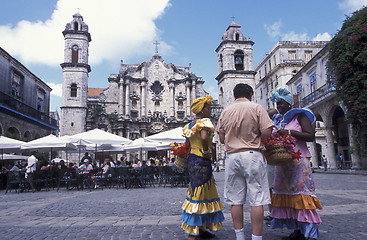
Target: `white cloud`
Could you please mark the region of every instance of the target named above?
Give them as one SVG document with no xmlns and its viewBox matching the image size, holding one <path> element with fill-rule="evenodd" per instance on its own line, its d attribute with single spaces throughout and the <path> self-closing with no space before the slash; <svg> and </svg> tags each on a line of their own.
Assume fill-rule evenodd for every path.
<svg viewBox="0 0 367 240">
<path fill-rule="evenodd" d="M 281 40 L 286 41 L 306 41 L 310 40 L 310 38 L 307 33 L 297 33 L 293 31 L 290 31 L 290 32 L 282 34 L 281 39 Z"/>
<path fill-rule="evenodd" d="M 293 31 L 286 32 L 282 32 L 282 28 L 283 24 L 281 20 L 279 20 L 270 25 L 265 24 L 264 27 L 267 33 L 273 40 L 280 41 L 311 41 L 309 40 L 316 41 L 328 41 L 332 38 L 329 33 L 325 32 L 323 33 L 319 33 L 313 38 L 308 35 L 308 33 L 300 33 Z"/>
<path fill-rule="evenodd" d="M 338 3 L 339 9 L 344 10 L 342 11 L 346 12 L 344 13 L 349 15 L 355 11 L 358 10 L 364 6 L 367 6 L 367 0 L 345 0 L 343 1 Z"/>
<path fill-rule="evenodd" d="M 62 84 L 54 83 L 46 83 L 48 86 L 52 88 L 51 95 L 61 97 L 62 95 Z"/>
<path fill-rule="evenodd" d="M 58 0 L 56 8 L 52 14 L 51 18 L 45 21 L 31 22 L 25 20 L 18 23 L 15 27 L 7 26 L 0 26 L 0 45 L 10 53 L 17 56 L 26 63 L 39 63 L 54 66 L 60 64 L 63 60 L 63 54 L 64 40 L 61 32 L 65 29 L 65 25 L 72 20 L 72 15 L 76 13 L 76 8 L 80 7 L 80 13 L 83 17 L 86 24 L 88 24 L 92 39 L 90 46 L 89 64 L 98 64 L 103 61 L 114 62 L 124 59 L 126 60 L 139 55 L 152 54 L 154 50 L 153 42 L 159 38 L 159 31 L 155 25 L 154 20 L 162 16 L 164 12 L 170 5 L 169 0 L 157 0 L 153 1 L 149 0 L 105 0 L 102 4 L 100 0 Z M 161 42 L 160 47 L 160 53 L 169 52 L 171 47 L 168 44 Z"/>
<path fill-rule="evenodd" d="M 281 36 L 281 31 L 282 23 L 279 19 L 279 21 L 275 22 L 271 25 L 269 25 L 265 24 L 264 27 L 267 33 L 271 38 L 276 39 L 280 36 Z"/>
<path fill-rule="evenodd" d="M 322 33 L 316 34 L 318 35 L 311 40 L 315 41 L 329 41 L 333 38 L 332 37 L 329 33 L 325 32 L 326 33 Z"/>
</svg>

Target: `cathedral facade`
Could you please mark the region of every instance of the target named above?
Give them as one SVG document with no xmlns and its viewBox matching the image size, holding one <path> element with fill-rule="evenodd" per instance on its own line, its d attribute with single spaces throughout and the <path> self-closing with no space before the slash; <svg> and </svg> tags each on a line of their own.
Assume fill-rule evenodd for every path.
<svg viewBox="0 0 367 240">
<path fill-rule="evenodd" d="M 121 61 L 119 72 L 108 77 L 109 86 L 104 89 L 88 88 L 88 73 L 92 70 L 88 64 L 88 50 L 91 39 L 87 26 L 84 22 L 80 13 L 73 15 L 73 20 L 67 24 L 63 32 L 65 40 L 64 58 L 65 62 L 61 64 L 63 71 L 63 98 L 61 110 L 61 121 L 60 125 L 61 135 L 70 135 L 97 128 L 134 140 L 138 138 L 147 136 L 181 126 L 182 127 L 194 117 L 189 109 L 191 104 L 196 98 L 209 94 L 203 89 L 204 80 L 192 73 L 190 66 L 186 67 L 178 66 L 171 63 L 165 63 L 162 57 L 156 52 L 149 61 L 133 64 L 125 64 Z"/>
</svg>

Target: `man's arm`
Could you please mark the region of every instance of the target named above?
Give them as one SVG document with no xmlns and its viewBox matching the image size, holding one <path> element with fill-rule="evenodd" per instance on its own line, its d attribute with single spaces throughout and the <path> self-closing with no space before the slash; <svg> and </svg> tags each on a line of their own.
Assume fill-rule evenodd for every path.
<svg viewBox="0 0 367 240">
<path fill-rule="evenodd" d="M 225 142 L 224 143 L 225 139 L 225 134 L 223 132 L 219 132 L 219 137 L 220 143 L 224 144 Z"/>
<path fill-rule="evenodd" d="M 266 129 L 261 132 L 261 138 L 263 139 L 267 139 L 271 136 L 272 130 L 274 128 L 270 127 Z"/>
</svg>

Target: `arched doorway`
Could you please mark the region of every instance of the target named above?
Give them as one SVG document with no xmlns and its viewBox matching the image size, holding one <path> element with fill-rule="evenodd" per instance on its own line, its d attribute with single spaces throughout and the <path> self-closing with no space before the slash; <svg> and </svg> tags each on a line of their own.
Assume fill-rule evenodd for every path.
<svg viewBox="0 0 367 240">
<path fill-rule="evenodd" d="M 10 127 L 9 129 L 8 127 L 6 134 L 5 133 L 6 137 L 8 137 L 14 139 L 21 140 L 20 137 L 20 133 L 18 129 L 14 127 Z"/>
</svg>

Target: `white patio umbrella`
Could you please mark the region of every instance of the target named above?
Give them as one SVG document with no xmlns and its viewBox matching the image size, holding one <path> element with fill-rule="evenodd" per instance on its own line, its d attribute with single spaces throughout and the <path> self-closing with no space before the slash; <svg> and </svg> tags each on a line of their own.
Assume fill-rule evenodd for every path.
<svg viewBox="0 0 367 240">
<path fill-rule="evenodd" d="M 83 140 L 95 145 L 100 145 L 104 144 L 105 146 L 107 145 L 122 144 L 128 144 L 132 142 L 132 140 L 110 133 L 104 131 L 99 129 L 94 129 L 89 131 L 69 136 L 69 138 L 75 141 Z"/>
<path fill-rule="evenodd" d="M 18 140 L 10 138 L 4 137 L 5 136 L 0 136 L 0 142 L 1 156 L 2 158 L 0 159 L 4 159 L 3 158 L 4 151 L 6 153 L 12 152 L 16 152 L 20 150 L 20 146 L 25 143 L 25 142 Z"/>
<path fill-rule="evenodd" d="M 146 139 L 144 138 L 138 138 L 131 143 L 123 146 L 123 149 L 126 151 L 155 151 L 160 150 L 167 149 L 171 148 L 167 144 L 155 141 L 146 141 Z"/>
<path fill-rule="evenodd" d="M 22 151 L 23 150 L 28 150 L 30 149 L 44 151 L 50 151 L 50 161 L 51 159 L 51 155 L 52 151 L 64 151 L 73 150 L 77 149 L 77 146 L 71 142 L 68 138 L 59 138 L 52 134 L 23 144 L 21 146 Z"/>
<path fill-rule="evenodd" d="M 178 127 L 167 131 L 162 132 L 149 136 L 145 138 L 147 142 L 148 141 L 159 142 L 163 144 L 169 144 L 174 142 L 181 143 L 185 142 L 185 137 L 182 136 L 183 132 L 183 128 L 182 127 Z"/>
<path fill-rule="evenodd" d="M 122 145 L 128 144 L 132 142 L 132 140 L 104 131 L 100 129 L 95 129 L 85 132 L 69 136 L 69 138 L 73 141 L 84 141 L 89 143 L 85 145 L 85 149 L 88 150 L 94 150 L 95 154 L 99 151 L 105 151 L 109 149 L 113 148 L 114 144 L 117 148 L 118 145 L 124 146 Z"/>
</svg>

